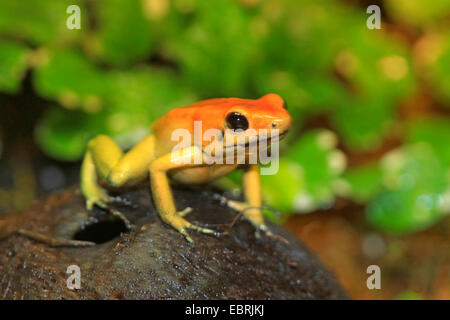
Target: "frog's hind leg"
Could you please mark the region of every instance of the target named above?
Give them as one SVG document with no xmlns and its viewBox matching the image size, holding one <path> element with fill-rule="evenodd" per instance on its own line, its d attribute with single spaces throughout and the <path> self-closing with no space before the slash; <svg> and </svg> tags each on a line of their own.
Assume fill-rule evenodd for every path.
<svg viewBox="0 0 450 320">
<path fill-rule="evenodd" d="M 109 207 L 108 204 L 111 200 L 106 190 L 98 182 L 99 178 L 103 179 L 108 185 L 114 187 L 131 186 L 143 180 L 148 174 L 148 167 L 153 159 L 154 151 L 154 135 L 149 135 L 128 152 L 124 154 L 116 142 L 106 135 L 99 135 L 90 141 L 82 164 L 81 175 L 81 190 L 86 199 L 86 206 L 89 211 L 95 205 L 108 210 L 113 214 L 119 217 L 130 227 L 129 221 L 118 211 Z"/>
</svg>

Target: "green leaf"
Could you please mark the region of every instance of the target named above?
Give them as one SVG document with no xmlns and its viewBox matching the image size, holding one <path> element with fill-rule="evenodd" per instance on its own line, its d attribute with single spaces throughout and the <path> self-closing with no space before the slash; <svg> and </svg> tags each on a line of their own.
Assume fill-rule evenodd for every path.
<svg viewBox="0 0 450 320">
<path fill-rule="evenodd" d="M 344 190 L 343 195 L 361 203 L 365 203 L 368 201 L 373 199 L 382 189 L 382 184 L 383 178 L 382 171 L 377 162 L 371 164 L 355 168 L 351 168 L 346 171 L 343 176 L 343 181 L 348 185 L 348 190 Z"/>
<path fill-rule="evenodd" d="M 426 143 L 433 148 L 433 152 L 437 155 L 446 167 L 450 168 L 450 148 L 445 147 L 448 143 L 450 135 L 450 120 L 446 118 L 423 118 L 409 123 L 407 132 L 406 141 L 412 143 L 422 142 Z"/>
<path fill-rule="evenodd" d="M 51 51 L 47 53 L 46 63 L 36 68 L 33 77 L 35 87 L 37 92 L 43 97 L 59 101 L 64 106 L 70 109 L 81 108 L 89 112 L 98 112 L 103 106 L 104 99 L 108 94 L 110 90 L 110 85 L 105 73 L 94 65 L 83 55 L 76 51 L 63 51 L 59 50 L 57 51 Z"/>
<path fill-rule="evenodd" d="M 99 51 L 98 53 L 103 60 L 114 65 L 123 65 L 145 59 L 150 55 L 154 46 L 155 39 L 150 24 L 149 20 L 145 17 L 143 9 L 143 1 L 139 0 L 129 0 L 125 1 L 121 0 L 102 0 L 97 3 L 98 20 L 99 28 L 96 35 L 99 46 Z"/>
<path fill-rule="evenodd" d="M 21 82 L 24 76 L 28 66 L 29 50 L 26 46 L 12 42 L 0 41 L 0 90 L 9 93 L 17 93 L 20 89 Z"/>
<path fill-rule="evenodd" d="M 39 45 L 51 43 L 65 43 L 77 40 L 81 34 L 80 30 L 71 30 L 67 28 L 66 20 L 69 16 L 66 12 L 67 7 L 71 5 L 79 5 L 81 8 L 81 30 L 84 30 L 87 21 L 86 10 L 80 0 L 45 0 L 44 4 L 42 0 L 28 0 L 24 1 L 10 0 L 2 0 L 0 3 L 0 33 L 6 35 L 26 40 L 34 44 Z"/>
<path fill-rule="evenodd" d="M 442 102 L 444 106 L 450 106 L 450 33 L 445 33 L 447 34 L 441 35 L 441 39 L 435 40 L 433 39 L 429 40 L 430 42 L 435 41 L 432 45 L 439 47 L 442 47 L 439 53 L 435 58 L 435 60 L 428 68 L 427 72 L 432 86 L 431 87 L 436 94 L 437 98 Z"/>
<path fill-rule="evenodd" d="M 292 212 L 293 208 L 293 200 L 304 188 L 304 177 L 302 168 L 297 164 L 286 159 L 281 159 L 279 163 L 279 169 L 277 173 L 273 175 L 261 175 L 261 179 L 264 199 L 272 208 L 284 214 Z M 274 221 L 279 221 L 280 217 L 274 212 L 267 216 Z M 268 214 L 270 210 L 265 213 Z"/>
<path fill-rule="evenodd" d="M 190 92 L 183 87 L 179 79 L 175 77 L 172 73 L 145 68 L 126 71 L 114 71 L 109 74 L 109 78 L 111 83 L 111 92 L 107 99 L 109 107 L 109 113 L 106 120 L 106 125 L 108 129 L 108 133 L 114 137 L 122 146 L 129 147 L 136 143 L 150 127 L 151 123 L 172 109 L 195 102 L 197 98 Z"/>
<path fill-rule="evenodd" d="M 238 2 L 219 0 L 214 1 L 195 1 L 195 19 L 187 19 L 184 14 L 180 14 L 173 18 L 179 23 L 174 25 L 173 29 L 166 32 L 168 40 L 165 44 L 165 52 L 170 59 L 178 62 L 181 69 L 181 74 L 186 84 L 204 96 L 208 97 L 221 96 L 237 96 L 244 97 L 248 95 L 249 77 L 252 73 L 252 67 L 257 48 L 257 41 L 250 30 L 251 14 L 240 6 Z"/>
<path fill-rule="evenodd" d="M 388 102 L 380 100 L 383 97 L 373 97 L 373 99 L 358 99 L 350 100 L 333 113 L 333 124 L 341 135 L 346 144 L 359 151 L 366 151 L 377 147 L 381 142 L 384 136 L 393 123 L 395 112 L 394 107 Z"/>
<path fill-rule="evenodd" d="M 450 205 L 449 180 L 446 175 L 447 170 L 438 159 L 429 145 L 423 143 L 413 144 L 391 152 L 383 158 L 382 165 L 385 190 L 377 195 L 367 207 L 367 217 L 369 222 L 376 227 L 386 232 L 397 233 L 405 233 L 425 229 L 443 217 L 449 209 Z"/>
<path fill-rule="evenodd" d="M 300 193 L 293 200 L 295 212 L 307 212 L 319 207 L 330 205 L 334 200 L 335 188 L 335 183 L 342 174 L 346 166 L 346 160 L 345 156 L 341 151 L 336 149 L 337 137 L 331 131 L 323 130 L 315 130 L 307 133 L 291 146 L 287 156 L 290 160 L 296 163 L 302 168 L 304 180 L 304 191 Z"/>
<path fill-rule="evenodd" d="M 356 151 L 366 151 L 377 147 L 396 122 L 396 109 L 398 102 L 412 92 L 415 85 L 415 80 L 410 56 L 406 47 L 386 37 L 382 37 L 377 33 L 361 25 L 359 21 L 355 21 L 356 15 L 351 17 L 347 31 L 342 36 L 338 51 L 334 59 L 334 67 L 339 75 L 344 78 L 349 95 L 335 102 L 335 109 L 331 116 L 333 123 L 347 146 Z"/>
<path fill-rule="evenodd" d="M 70 111 L 62 109 L 59 107 L 52 107 L 46 112 L 36 128 L 35 135 L 37 143 L 46 154 L 57 159 L 73 161 L 79 160 L 84 152 L 86 144 L 91 137 L 95 135 L 96 132 L 100 132 L 99 123 L 93 116 L 89 116 L 85 113 L 80 111 Z"/>
<path fill-rule="evenodd" d="M 148 68 L 137 68 L 127 71 L 114 71 L 109 74 L 112 85 L 111 95 L 108 97 L 113 109 L 127 111 L 136 111 L 145 113 L 148 117 L 149 121 L 153 121 L 160 117 L 173 108 L 189 104 L 195 102 L 196 98 L 189 90 L 183 88 L 182 83 L 173 73 L 161 70 Z"/>
</svg>

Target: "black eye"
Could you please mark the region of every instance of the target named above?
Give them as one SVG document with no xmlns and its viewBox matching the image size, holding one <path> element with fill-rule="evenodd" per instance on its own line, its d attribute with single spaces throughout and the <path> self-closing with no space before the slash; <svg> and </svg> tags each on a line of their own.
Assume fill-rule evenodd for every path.
<svg viewBox="0 0 450 320">
<path fill-rule="evenodd" d="M 226 118 L 226 121 L 227 127 L 233 130 L 239 130 L 239 129 L 243 130 L 247 130 L 249 126 L 249 123 L 246 117 L 241 114 L 236 112 L 231 112 L 233 113 L 228 114 Z"/>
</svg>

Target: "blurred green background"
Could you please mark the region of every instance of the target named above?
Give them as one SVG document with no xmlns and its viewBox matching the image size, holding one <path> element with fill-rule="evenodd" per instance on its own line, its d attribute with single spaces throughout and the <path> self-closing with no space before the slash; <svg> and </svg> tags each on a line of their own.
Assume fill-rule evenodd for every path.
<svg viewBox="0 0 450 320">
<path fill-rule="evenodd" d="M 214 97 L 256 98 L 270 92 L 278 93 L 286 100 L 294 120 L 294 126 L 283 144 L 278 175 L 262 177 L 265 200 L 272 209 L 266 211 L 268 218 L 282 222 L 293 214 L 304 214 L 333 207 L 339 198 L 363 205 L 367 224 L 384 233 L 404 234 L 426 229 L 437 223 L 450 212 L 450 25 L 450 1 L 400 0 L 369 1 L 346 0 L 101 0 L 95 1 L 67 0 L 1 0 L 0 5 L 0 90 L 7 101 L 25 101 L 15 119 L 30 118 L 34 140 L 41 152 L 65 166 L 78 165 L 87 141 L 99 133 L 109 134 L 124 148 L 129 148 L 149 132 L 149 124 L 172 108 Z M 370 15 L 365 12 L 369 3 L 381 6 L 382 30 L 367 29 L 366 22 Z M 66 8 L 74 3 L 81 8 L 81 29 L 68 30 Z M 3 125 L 3 158 L 7 158 L 8 148 L 13 149 L 11 126 Z M 239 187 L 239 173 L 222 180 L 222 186 L 231 189 Z M 0 104 L 0 117 L 10 120 L 11 107 Z M 25 93 L 35 98 L 16 100 Z"/>
</svg>

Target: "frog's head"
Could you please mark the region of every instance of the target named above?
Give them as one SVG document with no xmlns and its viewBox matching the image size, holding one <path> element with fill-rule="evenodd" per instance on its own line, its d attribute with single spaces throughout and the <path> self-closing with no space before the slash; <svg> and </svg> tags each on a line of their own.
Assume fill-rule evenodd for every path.
<svg viewBox="0 0 450 320">
<path fill-rule="evenodd" d="M 236 146 L 245 146 L 247 151 L 256 149 L 249 148 L 256 145 L 259 149 L 263 144 L 257 142 L 266 141 L 264 145 L 269 147 L 271 142 L 277 141 L 284 137 L 290 128 L 291 122 L 291 117 L 284 101 L 279 95 L 271 93 L 257 99 L 221 98 L 201 101 L 190 107 L 194 112 L 193 121 L 200 121 L 202 130 L 194 130 L 194 136 L 198 134 L 196 141 L 202 141 L 202 146 L 203 150 L 213 153 L 211 150 L 217 150 L 222 148 L 228 150 Z M 211 136 L 208 132 L 212 132 Z"/>
<path fill-rule="evenodd" d="M 257 141 L 263 139 L 267 139 L 271 141 L 279 140 L 285 136 L 289 129 L 292 121 L 285 102 L 279 95 L 271 93 L 255 100 L 240 99 L 226 110 L 223 123 L 225 147 L 231 147 L 234 143 L 231 141 L 245 141 L 246 146 Z"/>
<path fill-rule="evenodd" d="M 271 93 L 264 96 L 259 99 L 253 100 L 248 100 L 240 99 L 241 103 L 232 106 L 228 109 L 224 118 L 224 128 L 233 130 L 234 131 L 238 130 L 245 131 L 249 129 L 259 130 L 264 129 L 270 133 L 274 128 L 279 131 L 280 135 L 284 135 L 288 130 L 291 124 L 291 116 L 287 110 L 287 106 L 284 100 L 279 95 Z"/>
</svg>

